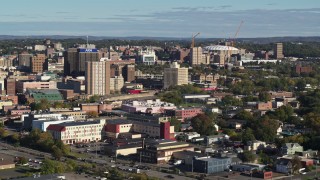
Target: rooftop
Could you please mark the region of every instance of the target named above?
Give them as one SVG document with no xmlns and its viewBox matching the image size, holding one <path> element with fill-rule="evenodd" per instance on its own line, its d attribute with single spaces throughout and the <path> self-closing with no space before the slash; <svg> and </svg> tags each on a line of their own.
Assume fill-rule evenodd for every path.
<svg viewBox="0 0 320 180">
<path fill-rule="evenodd" d="M 212 45 L 214 46 L 207 46 L 203 49 L 210 51 L 227 51 L 229 50 L 236 51 L 240 50 L 231 46 L 216 45 Z"/>
</svg>

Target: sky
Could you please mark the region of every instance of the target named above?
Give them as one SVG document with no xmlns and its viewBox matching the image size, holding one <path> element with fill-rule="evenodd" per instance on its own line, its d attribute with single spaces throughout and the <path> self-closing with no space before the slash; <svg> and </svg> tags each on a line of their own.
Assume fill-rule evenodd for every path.
<svg viewBox="0 0 320 180">
<path fill-rule="evenodd" d="M 0 35 L 58 35 L 103 36 L 125 37 L 134 36 L 163 37 L 191 37 L 193 33 L 201 32 L 199 37 L 206 38 L 234 38 L 242 20 L 243 23 L 239 30 L 238 37 L 271 37 L 294 36 L 320 36 L 320 0 L 86 0 L 4 0 L 1 2 L 0 17 Z"/>
</svg>

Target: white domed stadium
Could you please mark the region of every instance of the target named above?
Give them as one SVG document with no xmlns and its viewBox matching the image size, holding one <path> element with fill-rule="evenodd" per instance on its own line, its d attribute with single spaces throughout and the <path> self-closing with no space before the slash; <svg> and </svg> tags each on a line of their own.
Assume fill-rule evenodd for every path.
<svg viewBox="0 0 320 180">
<path fill-rule="evenodd" d="M 213 46 L 206 46 L 204 49 L 208 51 L 218 52 L 219 51 L 234 51 L 232 52 L 237 51 L 238 51 L 240 50 L 236 48 L 231 46 L 215 45 L 211 45 Z"/>
</svg>

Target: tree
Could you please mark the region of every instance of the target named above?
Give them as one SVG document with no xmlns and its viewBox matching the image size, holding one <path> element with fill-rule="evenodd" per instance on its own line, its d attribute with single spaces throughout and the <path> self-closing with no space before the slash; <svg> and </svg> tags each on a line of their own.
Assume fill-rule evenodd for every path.
<svg viewBox="0 0 320 180">
<path fill-rule="evenodd" d="M 122 173 L 116 169 L 114 168 L 113 168 L 109 171 L 108 178 L 116 180 L 120 180 L 124 178 L 123 175 L 123 173 Z"/>
<path fill-rule="evenodd" d="M 294 112 L 293 108 L 289 105 L 285 106 L 282 106 L 277 109 L 276 110 L 272 112 L 273 111 L 268 112 L 267 114 L 271 117 L 278 119 L 283 122 L 289 122 L 290 118 L 291 119 Z"/>
<path fill-rule="evenodd" d="M 269 156 L 261 151 L 260 151 L 258 155 L 259 155 L 259 162 L 260 162 L 267 165 L 268 164 L 272 164 L 273 163 L 273 159 Z"/>
<path fill-rule="evenodd" d="M 302 167 L 301 160 L 302 159 L 298 158 L 300 157 L 295 155 L 291 160 L 292 166 L 292 172 L 293 174 L 297 174 L 301 168 Z"/>
<path fill-rule="evenodd" d="M 234 118 L 241 120 L 252 120 L 255 118 L 253 116 L 250 112 L 243 110 L 241 111 L 240 112 L 236 114 Z"/>
<path fill-rule="evenodd" d="M 8 132 L 2 127 L 0 127 L 0 138 L 4 138 L 8 136 Z"/>
<path fill-rule="evenodd" d="M 271 96 L 270 93 L 266 92 L 260 92 L 259 95 L 259 100 L 265 102 L 267 102 L 271 100 Z"/>
<path fill-rule="evenodd" d="M 223 100 L 221 100 L 223 105 L 226 106 L 241 106 L 242 104 L 241 100 L 237 99 L 230 95 L 226 95 L 226 96 L 221 99 Z"/>
<path fill-rule="evenodd" d="M 299 79 L 296 84 L 297 90 L 300 91 L 304 91 L 306 86 L 306 81 L 303 79 Z"/>
<path fill-rule="evenodd" d="M 204 114 L 198 114 L 198 115 L 191 119 L 191 125 L 195 131 L 202 135 L 211 135 L 215 133 L 216 131 L 216 130 L 214 126 L 214 121 Z"/>
<path fill-rule="evenodd" d="M 100 100 L 100 96 L 96 95 L 94 95 L 90 97 L 89 100 L 90 103 L 98 102 Z"/>
<path fill-rule="evenodd" d="M 63 155 L 63 153 L 61 149 L 60 149 L 56 146 L 55 146 L 51 149 L 53 150 L 52 154 L 53 156 L 56 160 L 60 160 Z"/>
<path fill-rule="evenodd" d="M 86 113 L 89 118 L 95 118 L 99 117 L 99 116 L 98 112 L 94 111 L 89 111 Z"/>
<path fill-rule="evenodd" d="M 171 126 L 174 126 L 174 130 L 175 132 L 179 132 L 181 128 L 181 121 L 174 117 L 172 117 L 169 121 Z"/>
<path fill-rule="evenodd" d="M 320 114 L 310 113 L 308 113 L 305 117 L 305 122 L 306 126 L 312 128 L 315 132 L 319 132 L 320 126 Z"/>
<path fill-rule="evenodd" d="M 22 165 L 27 163 L 28 162 L 27 158 L 23 157 L 19 157 L 18 164 L 22 164 Z"/>
<path fill-rule="evenodd" d="M 245 162 L 254 162 L 256 158 L 256 155 L 252 153 L 254 152 L 249 151 L 244 151 L 241 156 L 241 159 Z"/>
<path fill-rule="evenodd" d="M 277 134 L 277 129 L 279 128 L 279 124 L 277 120 L 269 118 L 268 116 L 263 116 L 263 117 L 250 123 L 250 128 L 255 130 L 254 133 L 256 139 L 268 142 L 274 142 L 275 139 Z"/>
<path fill-rule="evenodd" d="M 242 134 L 242 142 L 245 143 L 249 142 L 250 141 L 254 141 L 255 139 L 255 135 L 254 137 L 253 130 L 250 128 L 246 128 L 244 132 Z"/>
<path fill-rule="evenodd" d="M 62 173 L 66 171 L 68 169 L 66 169 L 64 164 L 63 163 L 52 160 L 46 159 L 42 162 L 41 169 L 41 173 L 44 174 L 49 174 Z"/>
</svg>

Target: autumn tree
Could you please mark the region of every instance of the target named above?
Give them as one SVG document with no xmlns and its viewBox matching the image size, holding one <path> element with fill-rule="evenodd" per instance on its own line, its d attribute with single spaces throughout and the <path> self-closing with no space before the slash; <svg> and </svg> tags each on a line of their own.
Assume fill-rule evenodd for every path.
<svg viewBox="0 0 320 180">
<path fill-rule="evenodd" d="M 95 118 L 99 117 L 99 116 L 98 112 L 94 111 L 89 111 L 86 113 L 89 118 Z"/>
</svg>

